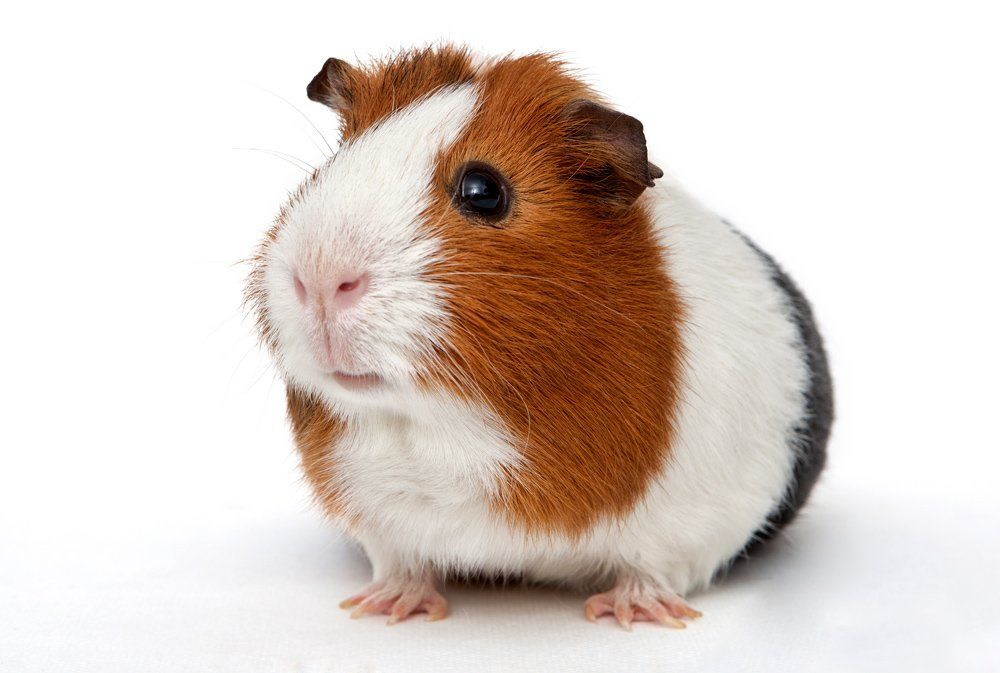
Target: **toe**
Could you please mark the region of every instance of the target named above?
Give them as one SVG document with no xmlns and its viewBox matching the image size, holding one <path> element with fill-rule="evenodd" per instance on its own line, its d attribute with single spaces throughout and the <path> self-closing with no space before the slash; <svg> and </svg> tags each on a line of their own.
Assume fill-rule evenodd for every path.
<svg viewBox="0 0 1000 673">
<path fill-rule="evenodd" d="M 630 632 L 632 628 L 632 622 L 634 615 L 634 611 L 631 603 L 627 600 L 620 600 L 615 602 L 614 610 L 614 614 L 621 627 Z"/>
<path fill-rule="evenodd" d="M 447 602 L 433 587 L 419 587 L 406 592 L 396 600 L 389 613 L 389 625 L 405 619 L 416 612 L 426 612 L 428 621 L 436 621 L 447 617 Z"/>
<path fill-rule="evenodd" d="M 375 595 L 384 590 L 385 586 L 382 581 L 371 583 L 363 588 L 360 592 L 346 599 L 339 604 L 340 609 L 349 609 L 359 605 L 371 596 Z"/>
<path fill-rule="evenodd" d="M 446 618 L 448 613 L 447 604 L 446 600 L 439 594 L 435 593 L 436 594 L 424 600 L 420 605 L 420 609 L 427 613 L 426 621 L 437 621 Z"/>
<path fill-rule="evenodd" d="M 696 619 L 702 616 L 701 612 L 691 607 L 679 596 L 669 596 L 660 599 L 660 602 L 672 616 L 678 619 L 686 618 L 691 619 Z"/>
<path fill-rule="evenodd" d="M 411 590 L 404 592 L 392 606 L 389 612 L 389 617 L 388 624 L 393 624 L 408 617 L 420 604 L 422 597 L 420 593 Z"/>
<path fill-rule="evenodd" d="M 584 607 L 584 615 L 587 620 L 596 623 L 597 619 L 605 614 L 613 613 L 613 601 L 607 593 L 592 596 L 586 600 Z"/>
<path fill-rule="evenodd" d="M 634 621 L 649 621 L 673 628 L 684 629 L 687 625 L 684 619 L 695 619 L 701 616 L 700 612 L 687 605 L 682 597 L 669 591 L 665 591 L 652 587 L 623 582 L 607 592 L 594 595 L 587 599 L 584 605 L 584 617 L 593 623 L 606 614 L 612 614 L 624 630 L 631 630 Z"/>
<path fill-rule="evenodd" d="M 364 597 L 360 595 L 356 595 L 346 599 L 339 603 L 339 607 L 342 609 L 348 609 L 353 607 L 357 605 L 364 600 Z"/>
<path fill-rule="evenodd" d="M 386 613 L 393 604 L 395 600 L 395 596 L 387 596 L 383 594 L 375 594 L 362 601 L 350 615 L 351 619 L 357 619 L 369 615 Z"/>
<path fill-rule="evenodd" d="M 682 621 L 671 614 L 664 605 L 654 600 L 646 600 L 641 603 L 642 610 L 649 616 L 651 621 L 655 621 L 665 626 L 680 629 L 686 628 L 686 624 Z"/>
</svg>

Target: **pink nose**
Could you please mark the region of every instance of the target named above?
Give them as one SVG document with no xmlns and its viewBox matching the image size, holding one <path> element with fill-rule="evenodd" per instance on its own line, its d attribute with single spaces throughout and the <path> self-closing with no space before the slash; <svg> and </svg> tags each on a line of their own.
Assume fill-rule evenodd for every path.
<svg viewBox="0 0 1000 673">
<path fill-rule="evenodd" d="M 305 283 L 298 274 L 294 278 L 295 291 L 299 301 L 304 305 L 312 301 L 316 301 L 327 311 L 336 312 L 345 310 L 357 304 L 368 288 L 368 275 L 364 273 L 349 273 L 336 276 L 329 280 L 313 283 Z"/>
</svg>

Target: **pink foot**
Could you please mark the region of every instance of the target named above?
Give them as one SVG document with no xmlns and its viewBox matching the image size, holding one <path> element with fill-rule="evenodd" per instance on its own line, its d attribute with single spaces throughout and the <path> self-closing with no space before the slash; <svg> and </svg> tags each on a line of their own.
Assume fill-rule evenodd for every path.
<svg viewBox="0 0 1000 673">
<path fill-rule="evenodd" d="M 387 623 L 391 625 L 415 613 L 424 612 L 428 615 L 425 621 L 436 621 L 447 617 L 447 603 L 444 597 L 436 590 L 433 579 L 428 573 L 424 575 L 391 577 L 387 580 L 372 582 L 359 593 L 341 602 L 340 607 L 344 609 L 355 608 L 350 616 L 355 619 L 369 615 L 384 614 L 390 616 Z"/>
<path fill-rule="evenodd" d="M 674 628 L 687 628 L 683 618 L 696 619 L 701 616 L 700 612 L 692 608 L 678 595 L 670 591 L 658 589 L 654 585 L 635 580 L 620 581 L 611 591 L 590 596 L 585 603 L 584 614 L 589 621 L 596 622 L 598 618 L 606 614 L 613 614 L 624 629 L 631 630 L 632 621 L 650 621 Z"/>
</svg>

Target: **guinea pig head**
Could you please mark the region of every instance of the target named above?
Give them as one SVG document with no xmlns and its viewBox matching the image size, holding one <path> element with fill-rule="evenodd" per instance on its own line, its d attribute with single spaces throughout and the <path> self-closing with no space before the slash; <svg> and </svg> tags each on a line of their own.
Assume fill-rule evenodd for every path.
<svg viewBox="0 0 1000 673">
<path fill-rule="evenodd" d="M 681 303 L 675 295 L 642 195 L 662 173 L 648 162 L 642 124 L 609 107 L 551 56 L 539 55 L 477 62 L 461 49 L 437 48 L 411 52 L 361 69 L 331 58 L 308 86 L 309 97 L 335 109 L 341 116 L 342 143 L 337 154 L 317 170 L 287 203 L 259 251 L 249 287 L 263 334 L 290 385 L 317 393 L 347 409 L 373 404 L 401 405 L 419 395 L 450 396 L 481 408 L 506 428 L 527 466 L 499 490 L 498 505 L 513 521 L 535 529 L 580 531 L 598 515 L 625 513 L 663 462 L 679 380 Z"/>
</svg>

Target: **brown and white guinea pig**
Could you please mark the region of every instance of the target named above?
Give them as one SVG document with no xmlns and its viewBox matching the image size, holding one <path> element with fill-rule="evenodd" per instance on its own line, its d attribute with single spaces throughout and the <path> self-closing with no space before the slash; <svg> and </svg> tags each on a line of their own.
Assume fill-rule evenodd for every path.
<svg viewBox="0 0 1000 673">
<path fill-rule="evenodd" d="M 731 561 L 790 521 L 803 504 L 823 465 L 832 412 L 831 384 L 820 338 L 805 299 L 771 259 L 647 160 L 643 125 L 607 105 L 551 55 L 486 59 L 448 45 L 407 52 L 360 68 L 331 58 L 308 86 L 308 95 L 341 115 L 340 150 L 308 178 L 284 206 L 255 257 L 247 293 L 287 387 L 288 410 L 305 473 L 321 507 L 363 546 L 373 566 L 374 582 L 343 603 L 357 614 L 388 614 L 391 623 L 419 611 L 436 620 L 447 613 L 437 585 L 444 576 L 513 577 L 602 590 L 583 606 L 588 619 L 611 613 L 626 627 L 637 618 L 679 627 L 697 614 L 681 596 L 706 585 Z"/>
</svg>

